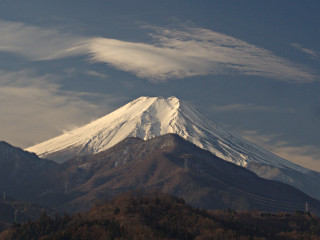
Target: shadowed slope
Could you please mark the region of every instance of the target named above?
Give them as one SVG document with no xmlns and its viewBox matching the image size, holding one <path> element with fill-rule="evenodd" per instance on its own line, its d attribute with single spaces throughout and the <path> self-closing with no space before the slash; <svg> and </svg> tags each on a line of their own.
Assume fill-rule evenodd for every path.
<svg viewBox="0 0 320 240">
<path fill-rule="evenodd" d="M 76 211 L 87 208 L 94 201 L 103 197 L 110 197 L 120 192 L 139 189 L 154 189 L 163 191 L 183 198 L 192 205 L 210 209 L 222 208 L 247 209 L 255 209 L 270 211 L 288 211 L 303 210 L 306 202 L 316 208 L 320 207 L 319 202 L 313 199 L 292 187 L 281 183 L 260 178 L 250 171 L 221 159 L 209 152 L 201 149 L 177 135 L 173 134 L 168 134 L 146 141 L 136 138 L 128 138 L 106 151 L 93 155 L 78 157 L 66 162 L 52 171 L 47 177 L 47 181 L 41 192 L 47 192 L 47 195 L 41 195 L 40 203 L 46 204 L 54 196 L 60 200 L 49 204 L 50 206 L 70 211 Z"/>
</svg>

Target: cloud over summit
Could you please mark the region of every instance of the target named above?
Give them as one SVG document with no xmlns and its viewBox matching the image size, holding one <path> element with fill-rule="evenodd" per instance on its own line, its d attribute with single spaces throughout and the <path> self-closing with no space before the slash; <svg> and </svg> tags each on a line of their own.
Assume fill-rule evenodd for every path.
<svg viewBox="0 0 320 240">
<path fill-rule="evenodd" d="M 151 27 L 152 42 L 136 42 L 124 41 L 110 38 L 84 37 L 67 34 L 54 30 L 46 29 L 17 22 L 0 21 L 0 51 L 12 52 L 27 57 L 32 60 L 49 60 L 79 55 L 85 56 L 89 54 L 92 62 L 103 62 L 120 70 L 132 73 L 139 77 L 154 81 L 163 81 L 169 79 L 178 79 L 195 76 L 212 75 L 254 75 L 289 82 L 307 82 L 314 81 L 317 77 L 312 70 L 302 65 L 296 64 L 269 51 L 230 36 L 207 29 L 186 27 L 181 30 Z"/>
<path fill-rule="evenodd" d="M 104 62 L 121 70 L 130 72 L 140 77 L 147 78 L 153 81 L 160 81 L 175 78 L 183 78 L 192 76 L 229 74 L 253 75 L 271 78 L 277 80 L 291 82 L 309 82 L 315 80 L 316 76 L 306 67 L 293 63 L 286 59 L 276 56 L 271 52 L 230 36 L 206 29 L 196 28 L 187 28 L 184 30 L 175 30 L 156 28 L 156 33 L 152 34 L 153 43 L 137 43 L 105 38 L 93 38 L 88 45 L 94 61 Z"/>
</svg>

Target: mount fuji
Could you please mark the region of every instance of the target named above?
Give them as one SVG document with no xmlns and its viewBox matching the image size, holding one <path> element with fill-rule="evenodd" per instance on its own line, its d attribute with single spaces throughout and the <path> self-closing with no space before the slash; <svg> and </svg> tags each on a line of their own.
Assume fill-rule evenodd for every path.
<svg viewBox="0 0 320 240">
<path fill-rule="evenodd" d="M 320 184 L 320 173 L 304 168 L 277 156 L 270 152 L 240 137 L 233 134 L 202 115 L 187 103 L 174 97 L 165 98 L 159 97 L 141 97 L 128 103 L 122 107 L 105 116 L 98 119 L 86 125 L 54 138 L 33 146 L 26 149 L 27 151 L 34 152 L 41 157 L 53 160 L 59 163 L 61 163 L 75 156 L 84 155 L 95 154 L 110 148 L 124 139 L 128 137 L 136 137 L 146 140 L 169 133 L 174 133 L 179 135 L 190 142 L 201 148 L 209 151 L 215 155 L 225 160 L 246 168 L 254 172 L 259 176 L 268 179 L 280 181 L 296 187 L 311 196 L 320 199 L 320 191 L 318 187 Z"/>
</svg>

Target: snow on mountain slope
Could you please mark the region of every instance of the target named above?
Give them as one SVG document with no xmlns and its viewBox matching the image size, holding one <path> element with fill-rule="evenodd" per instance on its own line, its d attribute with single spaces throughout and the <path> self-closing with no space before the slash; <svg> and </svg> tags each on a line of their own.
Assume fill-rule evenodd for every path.
<svg viewBox="0 0 320 240">
<path fill-rule="evenodd" d="M 62 150 L 71 147 L 79 150 L 74 154 L 90 154 L 99 152 L 108 149 L 128 136 L 138 137 L 145 140 L 168 133 L 175 133 L 179 135 L 198 146 L 211 152 L 223 159 L 237 164 L 241 166 L 246 166 L 248 162 L 257 162 L 283 168 L 289 168 L 301 171 L 309 171 L 303 168 L 281 158 L 253 144 L 242 138 L 235 136 L 200 114 L 186 103 L 181 101 L 175 97 L 171 97 L 166 99 L 161 97 L 140 97 L 109 114 L 84 126 L 57 137 L 31 147 L 26 150 L 37 153 L 41 157 L 46 157 L 51 154 Z"/>
<path fill-rule="evenodd" d="M 157 97 L 140 97 L 109 114 L 79 128 L 49 140 L 26 149 L 31 152 L 34 152 L 43 158 L 48 158 L 60 163 L 65 161 L 74 156 L 98 153 L 111 147 L 127 137 L 138 137 L 145 140 L 168 133 L 174 133 L 179 135 L 198 146 L 211 152 L 217 156 L 225 160 L 247 168 L 253 171 L 261 177 L 276 180 L 287 183 L 294 186 L 311 195 L 320 199 L 320 192 L 318 189 L 320 182 L 320 173 L 302 167 L 279 157 L 248 141 L 229 132 L 208 119 L 199 113 L 188 104 L 174 97 L 167 98 Z"/>
</svg>

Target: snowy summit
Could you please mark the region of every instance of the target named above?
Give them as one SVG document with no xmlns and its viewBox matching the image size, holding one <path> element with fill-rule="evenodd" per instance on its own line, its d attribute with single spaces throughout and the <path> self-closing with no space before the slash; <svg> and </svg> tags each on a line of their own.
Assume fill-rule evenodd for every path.
<svg viewBox="0 0 320 240">
<path fill-rule="evenodd" d="M 37 153 L 41 157 L 48 158 L 52 158 L 60 162 L 68 159 L 60 159 L 58 152 L 67 152 L 66 156 L 92 154 L 103 151 L 113 146 L 127 137 L 138 137 L 144 140 L 169 133 L 174 133 L 179 135 L 201 148 L 208 150 L 217 156 L 223 159 L 237 164 L 241 166 L 246 166 L 248 162 L 257 162 L 267 164 L 271 164 L 278 167 L 285 167 L 303 169 L 281 158 L 280 158 L 242 138 L 236 136 L 230 133 L 205 117 L 198 112 L 188 104 L 175 97 L 164 98 L 162 97 L 140 97 L 109 114 L 84 126 L 29 148 L 26 150 Z"/>
</svg>

